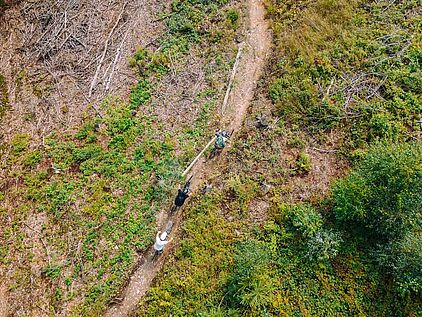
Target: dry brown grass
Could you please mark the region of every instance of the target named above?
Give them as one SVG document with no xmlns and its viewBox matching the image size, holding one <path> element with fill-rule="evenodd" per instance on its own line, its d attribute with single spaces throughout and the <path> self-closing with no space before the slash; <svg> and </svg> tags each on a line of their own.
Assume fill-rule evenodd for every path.
<svg viewBox="0 0 422 317">
<path fill-rule="evenodd" d="M 315 56 L 317 56 L 319 51 L 332 45 L 334 40 L 347 35 L 347 25 L 350 21 L 352 16 L 352 12 L 359 0 L 324 0 L 312 4 L 300 13 L 301 19 L 301 23 L 285 28 L 281 33 L 279 40 L 279 48 L 288 56 L 294 58 L 299 55 L 310 61 L 314 61 Z"/>
</svg>

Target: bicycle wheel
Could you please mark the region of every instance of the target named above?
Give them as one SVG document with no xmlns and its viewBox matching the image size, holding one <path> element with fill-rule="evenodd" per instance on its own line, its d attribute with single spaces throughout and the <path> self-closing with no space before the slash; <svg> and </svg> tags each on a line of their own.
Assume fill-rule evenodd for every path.
<svg viewBox="0 0 422 317">
<path fill-rule="evenodd" d="M 176 211 L 178 208 L 178 206 L 174 205 L 173 205 L 170 211 L 170 215 L 173 215 Z"/>
<path fill-rule="evenodd" d="M 187 181 L 184 186 L 182 192 L 183 190 L 183 193 L 187 194 L 189 190 L 191 183 L 191 181 L 193 177 L 193 174 Z"/>
<path fill-rule="evenodd" d="M 217 149 L 215 148 L 210 152 L 209 159 L 211 159 L 215 157 L 217 153 Z"/>
</svg>

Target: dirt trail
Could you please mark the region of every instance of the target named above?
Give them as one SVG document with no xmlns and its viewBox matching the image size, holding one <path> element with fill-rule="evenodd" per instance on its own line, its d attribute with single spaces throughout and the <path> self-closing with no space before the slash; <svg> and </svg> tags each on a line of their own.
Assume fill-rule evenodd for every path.
<svg viewBox="0 0 422 317">
<path fill-rule="evenodd" d="M 246 37 L 241 58 L 235 79 L 235 86 L 232 91 L 228 106 L 221 124 L 226 130 L 234 130 L 234 133 L 240 129 L 249 104 L 253 97 L 257 81 L 260 77 L 265 63 L 267 53 L 271 43 L 271 38 L 265 18 L 265 11 L 262 0 L 248 0 L 249 16 L 249 31 Z M 128 316 L 136 307 L 142 297 L 150 287 L 150 285 L 156 274 L 161 268 L 169 250 L 160 256 L 160 258 L 154 262 L 152 261 L 153 253 L 152 247 L 142 256 L 139 266 L 132 276 L 126 289 L 123 294 L 123 298 L 120 303 L 111 307 L 105 314 L 106 317 L 112 317 Z M 201 186 L 209 171 L 213 171 L 212 167 L 217 161 L 209 162 L 202 158 L 194 167 L 192 171 L 194 175 L 192 187 L 192 191 L 196 191 Z M 174 229 L 171 235 L 177 240 L 176 232 L 181 218 L 180 212 L 171 217 L 162 220 L 165 225 L 161 225 L 164 231 L 169 223 L 174 223 Z"/>
<path fill-rule="evenodd" d="M 0 284 L 0 317 L 4 317 L 8 316 L 7 301 L 7 290 L 5 286 Z M 0 275 L 1 277 L 1 273 Z"/>
</svg>

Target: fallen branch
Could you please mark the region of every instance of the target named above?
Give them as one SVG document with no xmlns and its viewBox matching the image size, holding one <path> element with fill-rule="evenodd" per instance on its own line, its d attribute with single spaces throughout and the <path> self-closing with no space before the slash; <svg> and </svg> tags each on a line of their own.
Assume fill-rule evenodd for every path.
<svg viewBox="0 0 422 317">
<path fill-rule="evenodd" d="M 91 98 L 93 89 L 97 81 L 98 75 L 104 61 L 108 47 L 110 39 L 115 30 L 119 23 L 123 15 L 125 9 L 128 2 L 125 2 L 116 22 L 110 32 L 105 42 L 103 51 L 93 79 L 91 83 L 89 92 L 88 97 Z"/>
<path fill-rule="evenodd" d="M 396 1 L 397 0 L 393 0 L 381 11 L 383 12 L 387 11 Z"/>
<path fill-rule="evenodd" d="M 381 87 L 385 83 L 388 78 L 388 76 L 386 76 L 373 90 L 370 94 L 366 96 L 366 100 L 368 100 L 374 96 L 375 96 Z"/>
<path fill-rule="evenodd" d="M 215 141 L 216 137 L 215 135 L 204 148 L 190 164 L 185 170 L 182 174 L 182 177 L 185 177 L 191 168 L 192 168 L 202 155 L 213 142 Z"/>
<path fill-rule="evenodd" d="M 318 152 L 327 153 L 334 153 L 338 152 L 338 150 L 330 149 L 322 149 L 314 147 L 312 147 L 312 149 L 318 151 Z"/>
<path fill-rule="evenodd" d="M 238 51 L 233 68 L 228 85 L 224 99 L 221 110 L 222 115 L 223 114 L 225 110 L 228 100 L 231 88 L 239 62 L 243 45 L 239 45 Z"/>
<path fill-rule="evenodd" d="M 388 61 L 395 58 L 399 57 L 404 54 L 409 47 L 410 46 L 412 45 L 412 41 L 410 40 L 408 40 L 402 48 L 396 53 L 381 60 L 374 64 L 374 66 L 377 66 L 381 64 L 386 61 Z"/>
<path fill-rule="evenodd" d="M 335 79 L 334 77 L 331 81 L 329 86 L 326 92 L 326 96 L 329 97 L 331 88 L 332 88 L 333 83 L 334 85 Z"/>
<path fill-rule="evenodd" d="M 114 59 L 112 67 L 106 84 L 105 91 L 106 93 L 109 89 L 109 87 L 111 83 L 112 78 L 116 65 L 121 54 L 121 51 L 124 43 L 129 32 L 129 29 L 128 29 L 125 34 L 120 44 Z"/>
</svg>

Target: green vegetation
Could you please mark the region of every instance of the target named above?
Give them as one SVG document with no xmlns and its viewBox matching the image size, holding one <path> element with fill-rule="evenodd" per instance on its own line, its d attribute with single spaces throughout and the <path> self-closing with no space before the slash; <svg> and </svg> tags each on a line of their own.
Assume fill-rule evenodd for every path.
<svg viewBox="0 0 422 317">
<path fill-rule="evenodd" d="M 310 157 L 306 154 L 302 152 L 299 155 L 295 162 L 294 167 L 294 171 L 299 174 L 304 174 L 308 173 L 311 169 L 311 166 Z"/>
<path fill-rule="evenodd" d="M 378 139 L 409 140 L 414 136 L 421 109 L 420 97 L 422 84 L 420 38 L 416 28 L 421 24 L 420 16 L 412 13 L 416 6 L 416 1 L 406 1 L 402 4 L 389 5 L 387 1 L 372 2 L 339 0 L 335 1 L 322 0 L 308 6 L 299 19 L 290 17 L 302 7 L 308 5 L 309 1 L 300 1 L 282 4 L 275 2 L 268 7 L 273 19 L 277 48 L 282 54 L 275 56 L 274 75 L 269 87 L 269 95 L 278 113 L 287 124 L 298 124 L 309 132 L 315 134 L 337 129 L 349 130 L 341 144 L 345 152 L 363 146 Z"/>
<path fill-rule="evenodd" d="M 9 99 L 7 83 L 5 78 L 1 73 L 0 76 L 0 119 L 3 117 L 6 111 L 9 106 Z M 2 5 L 0 0 L 0 2 L 0 8 Z"/>
<path fill-rule="evenodd" d="M 16 135 L 2 154 L 2 168 L 8 181 L 1 185 L 6 191 L 0 195 L 0 223 L 4 229 L 0 233 L 0 264 L 10 268 L 12 263 L 26 263 L 9 270 L 11 297 L 19 299 L 35 287 L 43 289 L 44 295 L 30 303 L 25 308 L 28 313 L 36 307 L 45 307 L 48 301 L 48 313 L 53 315 L 65 308 L 70 316 L 99 316 L 126 282 L 138 259 L 137 253 L 145 251 L 152 244 L 155 231 L 157 213 L 168 208 L 173 196 L 175 184 L 179 181 L 182 166 L 195 155 L 215 125 L 213 110 L 224 83 L 214 84 L 219 76 L 226 78 L 235 54 L 233 39 L 240 19 L 228 1 L 199 2 L 195 1 L 175 1 L 166 23 L 167 31 L 159 41 L 161 48 L 154 53 L 141 47 L 129 63 L 139 75 L 138 83 L 132 88 L 127 102 L 111 96 L 102 102 L 97 109 L 88 111 L 81 126 L 73 131 L 56 131 L 43 139 L 42 145 L 36 144 L 28 134 Z M 213 66 L 202 85 L 205 90 L 196 92 L 192 105 L 198 109 L 197 117 L 188 118 L 187 126 L 175 126 L 173 131 L 166 130 L 164 120 L 155 111 L 160 99 L 160 82 L 177 66 L 194 54 Z M 40 269 L 28 267 L 27 263 L 35 263 Z M 1 98 L 5 83 L 0 82 Z"/>
<path fill-rule="evenodd" d="M 376 262 L 367 252 L 368 247 L 354 243 L 355 237 L 347 230 L 340 234 L 341 224 L 330 223 L 330 216 L 323 211 L 324 205 L 320 205 L 322 212 L 318 213 L 315 208 L 308 204 L 274 206 L 273 216 L 264 225 L 251 230 L 243 212 L 236 208 L 242 196 L 233 195 L 233 186 L 222 190 L 218 190 L 193 202 L 188 214 L 180 247 L 165 267 L 157 287 L 153 288 L 139 310 L 139 316 L 159 316 L 163 315 L 184 316 L 188 315 L 211 316 L 300 316 L 304 315 L 319 316 L 381 315 L 386 316 L 402 316 L 420 311 L 420 304 L 414 296 L 407 299 L 398 296 L 385 282 L 389 276 L 381 265 L 382 261 L 398 276 L 407 277 L 399 285 L 416 285 L 420 277 L 420 240 L 406 238 L 399 246 L 389 244 L 383 249 L 372 249 L 379 255 Z M 247 205 L 261 195 L 250 186 L 250 181 L 243 179 L 234 188 L 251 188 L 243 193 L 247 196 Z M 389 256 L 381 259 L 380 252 Z M 226 181 L 233 184 L 233 176 Z M 395 252 L 390 252 L 390 248 L 395 248 Z"/>
<path fill-rule="evenodd" d="M 363 239 L 363 246 L 377 249 L 373 254 L 374 260 L 384 267 L 393 275 L 397 290 L 402 296 L 417 295 L 422 294 L 421 264 L 422 257 L 420 228 L 422 227 L 421 213 L 422 201 L 422 150 L 420 145 L 410 144 L 393 145 L 381 144 L 371 149 L 362 164 L 345 179 L 337 183 L 333 191 L 335 219 L 340 223 L 358 239 Z"/>
<path fill-rule="evenodd" d="M 420 274 L 421 264 L 420 233 L 405 231 L 400 240 L 395 239 L 383 244 L 362 242 L 374 237 L 369 229 L 355 232 L 356 223 L 344 225 L 343 220 L 333 221 L 331 212 L 327 213 L 327 209 L 339 210 L 342 202 L 336 189 L 333 194 L 332 202 L 313 206 L 309 204 L 275 205 L 273 215 L 264 225 L 251 230 L 245 213 L 236 207 L 246 198 L 246 206 L 260 195 L 252 181 L 231 176 L 226 181 L 229 186 L 223 190 L 217 190 L 193 202 L 188 214 L 180 247 L 166 266 L 157 286 L 153 288 L 139 310 L 139 316 L 159 316 L 163 315 L 184 316 L 188 315 L 211 316 L 276 316 L 285 315 L 338 316 L 363 315 L 402 316 L 420 313 L 421 304 L 418 300 L 421 285 Z M 387 161 L 391 165 L 386 170 L 383 164 L 372 166 L 371 171 L 383 179 L 393 178 L 389 186 L 398 188 L 406 182 L 390 176 L 397 170 L 408 170 L 415 157 L 421 158 L 420 147 L 407 146 L 387 145 L 381 155 L 379 146 L 373 147 L 359 167 L 336 186 L 356 190 L 354 186 L 347 184 L 374 162 L 376 156 L 378 163 Z M 416 221 L 420 218 L 421 203 L 420 190 L 415 189 L 414 208 L 402 211 Z M 378 158 L 387 155 L 405 158 L 411 153 L 407 166 L 402 160 L 384 160 Z M 377 179 L 371 179 L 371 174 L 360 174 L 372 180 L 368 187 L 386 187 Z M 402 202 L 401 195 L 396 195 L 389 200 L 392 205 Z M 385 204 L 384 196 L 378 195 L 373 205 Z M 420 162 L 409 176 L 420 175 Z M 364 197 L 359 196 L 355 198 L 357 205 L 368 200 Z M 387 281 L 393 276 L 394 286 Z M 242 194 L 233 194 L 241 190 Z M 421 228 L 416 223 L 414 228 Z"/>
<path fill-rule="evenodd" d="M 226 14 L 227 14 L 227 18 L 231 25 L 235 28 L 237 28 L 239 21 L 239 13 L 238 11 L 233 9 L 229 9 Z"/>
<path fill-rule="evenodd" d="M 286 206 L 282 205 L 281 208 L 282 212 L 286 215 L 289 223 L 304 236 L 311 237 L 315 235 L 319 231 L 322 226 L 322 217 L 311 205 L 307 204 L 298 204 L 294 205 L 288 205 Z"/>
<path fill-rule="evenodd" d="M 416 1 L 395 2 L 383 1 L 304 0 L 300 1 L 266 1 L 276 41 L 276 46 L 267 70 L 268 81 L 261 83 L 258 94 L 266 94 L 273 108 L 255 103 L 251 115 L 273 114 L 271 129 L 260 130 L 245 124 L 226 159 L 220 159 L 221 171 L 207 181 L 217 185 L 211 193 L 198 197 L 184 210 L 186 221 L 183 225 L 179 249 L 172 254 L 167 264 L 138 310 L 138 316 L 416 316 L 422 315 L 421 290 L 421 162 L 421 144 L 412 142 L 420 135 L 419 116 L 421 109 L 421 38 L 417 30 L 421 23 Z"/>
<path fill-rule="evenodd" d="M 380 245 L 373 253 L 373 257 L 377 264 L 392 276 L 397 291 L 400 296 L 408 299 L 420 295 L 422 292 L 422 278 L 420 273 L 422 269 L 422 240 L 420 232 L 409 232 L 400 239 L 389 242 L 384 245 Z"/>
<path fill-rule="evenodd" d="M 346 178 L 337 183 L 333 191 L 335 203 L 335 215 L 337 220 L 342 222 L 347 227 L 353 227 L 360 231 L 358 235 L 371 235 L 377 241 L 397 239 L 422 226 L 420 217 L 422 197 L 422 153 L 420 145 L 398 144 L 390 145 L 382 143 L 375 147 L 367 154 L 363 163 Z"/>
<path fill-rule="evenodd" d="M 42 227 L 42 233 L 50 246 L 54 247 L 54 255 L 49 255 L 53 264 L 44 269 L 44 275 L 51 279 L 51 292 L 59 290 L 61 295 L 53 303 L 58 308 L 61 302 L 84 294 L 84 304 L 75 308 L 73 314 L 98 315 L 122 284 L 134 262 L 136 250 L 141 251 L 150 245 L 155 228 L 155 214 L 159 206 L 166 202 L 163 198 L 169 196 L 172 182 L 178 179 L 177 173 L 179 169 L 171 141 L 157 139 L 156 134 L 165 135 L 154 118 L 132 114 L 133 110 L 149 101 L 149 87 L 143 79 L 133 90 L 137 97 L 128 104 L 112 99 L 102 103 L 103 117 L 87 121 L 75 135 L 62 136 L 52 135 L 45 140 L 46 149 L 29 151 L 30 138 L 26 135 L 18 135 L 12 140 L 8 159 L 31 169 L 22 171 L 23 184 L 14 191 L 9 189 L 9 199 L 15 196 L 16 202 L 9 202 L 12 206 L 29 204 L 38 216 L 45 215 L 48 220 Z M 3 243 L 18 247 L 12 231 L 6 230 L 2 237 Z M 5 255 L 4 264 L 13 263 L 16 255 L 10 248 Z M 80 282 L 82 278 L 87 288 L 75 294 L 71 286 Z M 73 240 L 62 239 L 65 232 L 73 232 Z M 17 220 L 18 213 L 4 213 L 2 217 L 10 216 Z M 23 287 L 30 281 L 23 281 L 15 287 Z M 29 218 L 30 214 L 24 213 L 23 218 Z M 80 261 L 67 261 L 76 258 Z"/>
<path fill-rule="evenodd" d="M 236 246 L 234 261 L 234 265 L 233 272 L 227 282 L 226 305 L 230 307 L 249 312 L 252 314 L 258 314 L 262 311 L 265 311 L 265 307 L 272 301 L 271 295 L 275 289 L 270 280 L 276 276 L 270 276 L 273 269 L 270 265 L 270 254 L 265 244 L 260 241 L 252 240 L 239 242 Z M 234 314 L 235 310 L 233 308 L 232 312 Z"/>
<path fill-rule="evenodd" d="M 422 85 L 420 19 L 417 1 L 307 0 L 282 2 L 269 0 L 267 6 L 276 44 L 257 94 L 268 97 L 268 102 L 255 103 L 251 116 L 265 114 L 271 123 L 266 130 L 244 125 L 226 158 L 218 158 L 220 166 L 209 181 L 214 185 L 211 192 L 194 197 L 183 211 L 181 238 L 137 312 L 139 316 L 414 316 L 422 314 L 421 291 L 422 250 L 421 233 L 421 146 L 413 142 L 420 134 L 421 89 Z M 36 148 L 28 134 L 15 135 L 2 153 L 2 168 L 6 173 L 0 196 L 0 265 L 10 268 L 10 292 L 18 297 L 36 287 L 44 289 L 45 297 L 34 298 L 33 307 L 49 301 L 49 314 L 54 315 L 66 306 L 70 316 L 99 316 L 126 282 L 140 252 L 152 244 L 158 211 L 167 208 L 181 169 L 197 152 L 216 126 L 214 111 L 235 52 L 233 42 L 243 21 L 239 3 L 226 1 L 174 0 L 169 13 L 161 16 L 168 28 L 156 53 L 140 47 L 129 63 L 139 75 L 138 83 L 132 88 L 127 103 L 111 96 L 96 110 L 100 115 L 87 118 L 77 131 L 53 132 Z M 174 63 L 187 57 L 196 53 L 204 64 L 206 88 L 194 96 L 196 115 L 171 131 L 165 129 L 166 119 L 157 115 L 161 81 L 177 72 Z M 0 103 L 8 103 L 6 81 L 0 76 Z M 42 266 L 40 277 L 28 263 Z"/>
</svg>

